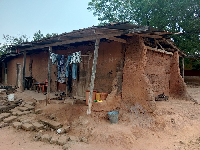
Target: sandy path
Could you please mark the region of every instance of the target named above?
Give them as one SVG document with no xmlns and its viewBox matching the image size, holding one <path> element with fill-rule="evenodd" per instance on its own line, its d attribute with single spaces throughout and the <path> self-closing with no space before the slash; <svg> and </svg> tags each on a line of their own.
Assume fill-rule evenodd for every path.
<svg viewBox="0 0 200 150">
<path fill-rule="evenodd" d="M 200 132 L 199 128 L 200 122 L 200 105 L 193 102 L 189 101 L 170 99 L 169 101 L 165 101 L 157 102 L 157 109 L 151 117 L 140 114 L 138 117 L 133 114 L 127 114 L 131 121 L 125 123 L 119 119 L 119 124 L 111 125 L 108 120 L 99 120 L 95 124 L 90 124 L 93 129 L 88 138 L 89 144 L 81 142 L 75 144 L 71 146 L 71 150 L 114 150 L 156 150 L 196 150 L 200 149 Z M 0 128 L 0 149 L 5 150 L 21 150 L 25 149 L 28 150 L 45 150 L 43 149 L 53 150 L 62 149 L 62 146 L 52 145 L 47 143 L 41 142 L 36 142 L 32 140 L 33 134 L 32 132 L 26 132 L 22 130 L 17 130 L 10 127 Z M 200 102 L 200 87 L 191 87 L 191 85 L 188 89 L 189 94 L 191 94 L 194 99 Z M 83 117 L 82 125 L 85 122 L 90 121 L 90 119 L 86 117 Z M 84 127 L 81 131 L 87 130 Z M 24 96 L 28 99 L 30 97 Z M 151 123 L 148 124 L 149 119 Z M 81 128 L 82 126 L 78 127 L 76 128 Z M 78 125 L 78 123 L 74 125 Z"/>
</svg>

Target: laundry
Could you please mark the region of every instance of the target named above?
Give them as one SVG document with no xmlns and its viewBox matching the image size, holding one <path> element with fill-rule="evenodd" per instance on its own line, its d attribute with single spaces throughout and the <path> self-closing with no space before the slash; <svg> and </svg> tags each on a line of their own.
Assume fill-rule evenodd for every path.
<svg viewBox="0 0 200 150">
<path fill-rule="evenodd" d="M 81 61 L 81 51 L 73 53 L 72 52 L 72 56 L 71 59 L 70 64 L 76 63 L 80 63 Z"/>
<path fill-rule="evenodd" d="M 52 64 L 55 64 L 56 63 L 58 54 L 52 53 L 51 52 L 50 59 L 52 60 Z"/>
<path fill-rule="evenodd" d="M 58 55 L 57 58 L 57 62 L 58 74 L 57 79 L 61 78 L 60 77 L 61 69 L 60 62 L 62 55 Z"/>
<path fill-rule="evenodd" d="M 65 71 L 65 59 L 64 55 L 61 55 L 60 63 L 61 71 Z"/>
<path fill-rule="evenodd" d="M 77 65 L 78 64 L 74 63 L 72 65 L 72 78 L 75 79 L 76 79 L 77 73 Z"/>
<path fill-rule="evenodd" d="M 60 73 L 60 75 L 58 79 L 58 82 L 62 83 L 66 82 L 66 79 L 65 70 L 62 70 Z"/>
<path fill-rule="evenodd" d="M 69 65 L 71 61 L 71 55 L 68 55 L 68 57 L 66 65 L 66 76 L 68 79 L 69 75 Z"/>
</svg>

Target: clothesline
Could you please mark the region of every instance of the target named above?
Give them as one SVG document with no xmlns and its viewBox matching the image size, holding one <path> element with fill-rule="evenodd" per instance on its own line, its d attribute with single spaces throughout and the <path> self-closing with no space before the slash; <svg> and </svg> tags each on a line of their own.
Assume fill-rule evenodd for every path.
<svg viewBox="0 0 200 150">
<path fill-rule="evenodd" d="M 63 83 L 66 81 L 66 77 L 68 78 L 70 74 L 70 69 L 69 65 L 72 64 L 72 78 L 75 79 L 76 79 L 77 73 L 77 63 L 80 63 L 81 61 L 81 51 L 73 53 L 66 58 L 65 57 L 64 55 L 60 55 L 53 53 L 51 53 L 50 58 L 52 60 L 52 64 L 56 64 L 57 61 L 58 70 L 58 74 L 57 78 L 58 82 Z"/>
</svg>

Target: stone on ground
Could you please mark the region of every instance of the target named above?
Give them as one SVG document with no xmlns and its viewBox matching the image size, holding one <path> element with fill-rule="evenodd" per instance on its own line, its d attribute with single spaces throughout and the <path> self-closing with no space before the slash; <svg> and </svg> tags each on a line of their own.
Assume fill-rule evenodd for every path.
<svg viewBox="0 0 200 150">
<path fill-rule="evenodd" d="M 59 123 L 55 121 L 51 120 L 40 120 L 46 125 L 47 125 L 52 128 L 56 130 L 60 128 L 62 125 Z"/>
<path fill-rule="evenodd" d="M 51 139 L 50 142 L 52 144 L 58 144 L 59 136 L 54 135 Z"/>
<path fill-rule="evenodd" d="M 30 110 L 26 107 L 16 107 L 19 109 L 17 110 L 24 111 Z"/>
<path fill-rule="evenodd" d="M 5 123 L 9 123 L 15 120 L 16 118 L 17 120 L 17 116 L 11 116 L 7 118 L 6 118 L 3 120 Z"/>
<path fill-rule="evenodd" d="M 70 141 L 74 141 L 79 142 L 80 141 L 78 137 L 70 135 L 69 134 L 69 139 Z"/>
<path fill-rule="evenodd" d="M 22 123 L 20 122 L 13 122 L 13 127 L 17 129 L 21 129 L 22 125 Z"/>
<path fill-rule="evenodd" d="M 86 137 L 82 137 L 81 140 L 81 142 L 88 143 L 88 141 Z"/>
<path fill-rule="evenodd" d="M 11 114 L 9 113 L 1 113 L 0 116 L 0 121 L 1 121 L 5 118 L 9 117 Z"/>
<path fill-rule="evenodd" d="M 27 131 L 33 131 L 34 130 L 34 126 L 32 124 L 28 123 L 24 123 L 23 125 L 22 123 L 22 129 L 26 130 Z"/>
<path fill-rule="evenodd" d="M 58 144 L 62 146 L 66 144 L 67 142 L 68 140 L 69 142 L 69 137 L 64 135 L 63 135 L 61 136 L 60 136 L 58 140 Z"/>
<path fill-rule="evenodd" d="M 34 141 L 39 141 L 40 140 L 42 135 L 40 134 L 42 133 L 36 133 L 33 138 Z"/>
<path fill-rule="evenodd" d="M 71 150 L 71 145 L 73 145 L 77 142 L 70 141 L 68 142 L 64 145 L 63 145 L 62 149 L 65 150 Z"/>
<path fill-rule="evenodd" d="M 25 104 L 24 107 L 25 107 L 29 110 L 34 110 L 35 107 L 28 104 Z"/>
<path fill-rule="evenodd" d="M 41 141 L 46 142 L 50 142 L 50 141 L 52 137 L 48 134 L 45 134 L 41 136 Z"/>
<path fill-rule="evenodd" d="M 38 122 L 35 122 L 31 124 L 35 127 L 36 132 L 37 131 L 39 131 L 39 130 L 44 128 L 44 125 Z"/>
<path fill-rule="evenodd" d="M 41 114 L 42 113 L 42 109 L 37 109 L 36 111 L 35 109 L 35 114 Z"/>
</svg>

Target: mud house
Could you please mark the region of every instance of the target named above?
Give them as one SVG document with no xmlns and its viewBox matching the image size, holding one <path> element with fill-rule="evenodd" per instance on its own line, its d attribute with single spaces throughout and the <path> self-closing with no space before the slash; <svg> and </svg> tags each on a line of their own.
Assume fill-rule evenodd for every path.
<svg viewBox="0 0 200 150">
<path fill-rule="evenodd" d="M 25 90 L 25 79 L 32 78 L 37 82 L 48 81 L 47 92 L 47 99 L 49 99 L 49 92 L 63 91 L 67 91 L 67 95 L 72 97 L 81 98 L 85 97 L 86 90 L 90 90 L 89 107 L 90 112 L 92 97 L 92 91 L 95 90 L 100 93 L 104 92 L 109 94 L 106 100 L 102 103 L 94 103 L 92 109 L 98 111 L 114 109 L 122 107 L 127 108 L 132 105 L 139 104 L 145 111 L 152 112 L 155 108 L 155 96 L 162 93 L 171 97 L 186 97 L 186 91 L 184 82 L 179 70 L 179 57 L 184 57 L 185 55 L 181 50 L 177 48 L 171 40 L 166 37 L 171 33 L 164 31 L 160 31 L 147 26 L 140 26 L 127 23 L 118 23 L 102 26 L 94 26 L 89 28 L 77 30 L 35 42 L 24 43 L 20 45 L 12 46 L 10 49 L 11 52 L 1 57 L 2 66 L 1 78 L 3 84 L 8 85 L 16 86 Z M 62 55 L 65 59 L 77 52 L 79 52 L 81 60 L 75 66 L 69 63 L 67 69 L 68 73 L 67 77 L 63 76 L 62 81 L 58 81 L 58 76 L 60 76 L 59 68 L 57 63 L 52 64 L 51 54 Z M 64 64 L 68 63 L 66 59 Z M 63 69 L 66 71 L 66 67 Z"/>
</svg>

